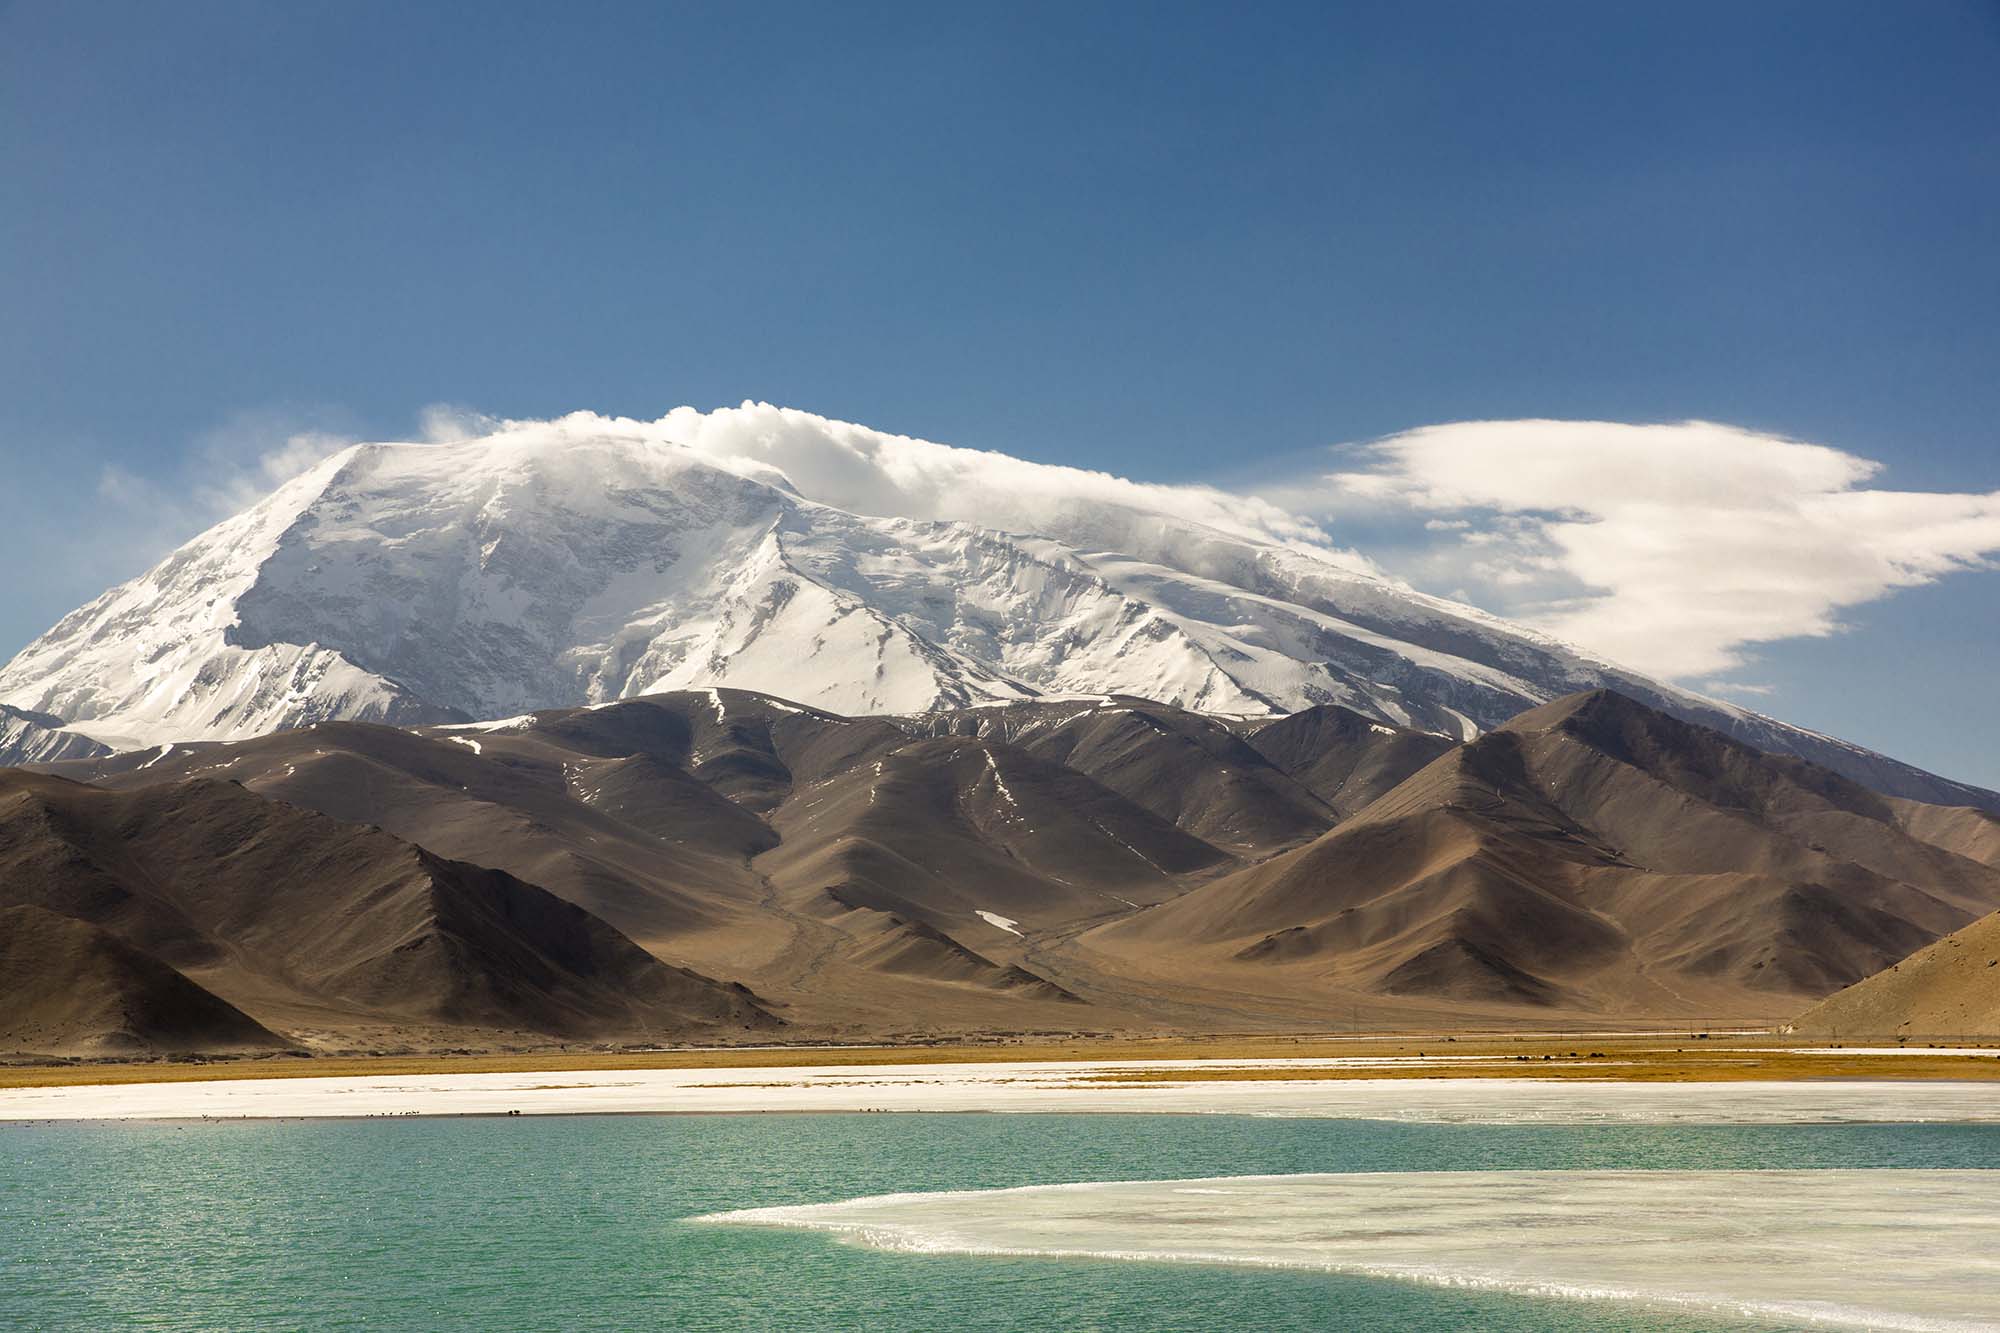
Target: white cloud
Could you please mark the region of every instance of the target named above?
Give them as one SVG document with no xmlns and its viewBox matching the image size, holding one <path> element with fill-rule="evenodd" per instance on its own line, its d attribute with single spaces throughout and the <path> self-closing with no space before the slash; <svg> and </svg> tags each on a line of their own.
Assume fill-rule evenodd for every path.
<svg viewBox="0 0 2000 1333">
<path fill-rule="evenodd" d="M 486 436 L 500 429 L 503 424 L 500 420 L 462 405 L 446 403 L 432 403 L 419 412 L 419 438 L 425 443 L 450 443 Z"/>
<path fill-rule="evenodd" d="M 787 486 L 802 497 L 865 515 L 952 521 L 1108 545 L 1142 555 L 1172 542 L 1175 556 L 1199 565 L 1203 552 L 1190 549 L 1186 529 L 1169 530 L 1158 518 L 1181 520 L 1224 535 L 1287 544 L 1348 570 L 1375 573 L 1375 566 L 1357 553 L 1337 547 L 1319 526 L 1267 500 L 1209 486 L 1144 483 L 1098 471 L 1031 462 L 999 453 L 952 446 L 884 432 L 798 410 L 751 402 L 709 412 L 683 406 L 652 422 L 577 413 L 550 421 L 492 422 L 494 438 L 623 438 L 688 448 L 716 465 Z"/>
<path fill-rule="evenodd" d="M 1191 545 L 1185 523 L 1231 537 L 1278 542 L 1361 574 L 1393 574 L 1554 633 L 1627 665 L 1721 693 L 1754 694 L 1762 687 L 1723 679 L 1746 662 L 1751 644 L 1837 632 L 1841 611 L 1982 563 L 2000 548 L 2000 495 L 1915 493 L 1868 488 L 1881 466 L 1837 449 L 1705 422 L 1659 425 L 1556 421 L 1471 422 L 1433 426 L 1334 451 L 1343 467 L 1248 495 L 1212 486 L 1158 484 L 896 435 L 794 409 L 749 402 L 709 412 L 682 407 L 653 422 L 582 412 L 547 421 L 504 421 L 448 404 L 425 408 L 417 431 L 422 441 L 621 438 L 693 450 L 719 466 L 786 485 L 805 497 L 864 514 L 972 523 L 1170 558 L 1199 570 L 1205 558 L 1233 559 L 1227 541 Z M 266 413 L 239 416 L 195 444 L 179 474 L 158 482 L 107 468 L 99 494 L 128 517 L 126 540 L 158 554 L 352 441 L 347 432 Z M 1381 565 L 1333 540 L 1360 531 Z"/>
<path fill-rule="evenodd" d="M 1142 483 L 1099 471 L 1025 461 L 1000 453 L 944 445 L 764 404 L 749 403 L 707 413 L 680 408 L 661 420 L 671 438 L 712 457 L 755 461 L 781 471 L 804 496 L 860 513 L 951 520 L 1026 531 L 1062 522 L 1063 515 L 1086 505 L 1104 505 L 1180 518 L 1233 535 L 1320 546 L 1329 544 L 1320 528 L 1266 501 L 1206 486 Z"/>
<path fill-rule="evenodd" d="M 100 469 L 97 496 L 118 517 L 114 531 L 89 535 L 100 554 L 114 554 L 123 565 L 148 564 L 207 527 L 248 507 L 326 457 L 356 442 L 354 435 L 337 428 L 334 414 L 260 410 L 240 412 L 193 440 L 171 471 L 160 477 L 149 477 L 114 463 Z"/>
<path fill-rule="evenodd" d="M 718 466 L 787 487 L 805 498 L 868 515 L 962 522 L 1110 546 L 1141 555 L 1172 545 L 1174 558 L 1200 565 L 1203 537 L 1186 523 L 1228 537 L 1283 543 L 1350 571 L 1378 572 L 1364 556 L 1335 546 L 1320 527 L 1263 498 L 1207 486 L 1143 483 L 1099 471 L 1031 462 L 995 452 L 944 445 L 765 403 L 705 412 L 683 406 L 652 422 L 580 411 L 550 420 L 502 420 L 456 404 L 432 404 L 419 413 L 415 443 L 445 444 L 487 439 L 494 441 L 620 439 L 691 450 Z M 330 454 L 355 442 L 354 434 L 269 411 L 239 414 L 195 441 L 172 470 L 154 478 L 109 465 L 99 477 L 98 496 L 119 513 L 124 545 L 151 560 L 215 522 L 241 510 Z M 1227 542 L 1213 543 L 1225 559 Z"/>
<path fill-rule="evenodd" d="M 1430 537 L 1391 565 L 1422 582 L 1464 587 L 1491 610 L 1515 616 L 1636 667 L 1679 679 L 1726 673 L 1743 665 L 1749 644 L 1838 632 L 1842 610 L 1985 563 L 2000 547 L 2000 494 L 1915 493 L 1865 487 L 1882 466 L 1837 449 L 1707 422 L 1652 425 L 1567 421 L 1496 421 L 1429 426 L 1341 452 L 1359 465 L 1286 490 L 1289 502 L 1329 516 L 1398 513 L 1422 519 Z"/>
<path fill-rule="evenodd" d="M 1701 689 L 1703 693 L 1726 698 L 1759 698 L 1777 694 L 1777 687 L 1771 684 L 1734 680 L 1711 680 L 1703 683 Z"/>
</svg>

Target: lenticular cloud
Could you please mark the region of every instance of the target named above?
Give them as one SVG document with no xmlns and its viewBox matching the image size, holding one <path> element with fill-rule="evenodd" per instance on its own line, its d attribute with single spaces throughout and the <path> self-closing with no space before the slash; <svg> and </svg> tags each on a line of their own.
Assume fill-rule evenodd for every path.
<svg viewBox="0 0 2000 1333">
<path fill-rule="evenodd" d="M 1906 492 L 1865 487 L 1882 466 L 1834 448 L 1708 422 L 1644 425 L 1609 422 L 1527 420 L 1452 423 L 1408 431 L 1364 447 L 1358 469 L 1328 474 L 1315 487 L 1293 488 L 1298 503 L 1337 512 L 1361 506 L 1451 517 L 1430 520 L 1429 576 L 1464 582 L 1478 601 L 1631 665 L 1681 680 L 1741 666 L 1745 644 L 1836 633 L 1842 610 L 1979 565 L 2000 547 L 2000 495 Z"/>
<path fill-rule="evenodd" d="M 1052 538 L 1082 549 L 1111 550 L 1225 579 L 1243 562 L 1231 542 L 1275 543 L 1307 556 L 1332 575 L 1449 592 L 1451 598 L 1555 635 L 1604 659 L 1680 682 L 1716 676 L 1742 666 L 1751 644 L 1839 632 L 1844 610 L 1984 564 L 2000 547 L 2000 493 L 1918 493 L 1872 487 L 1881 465 L 1835 448 L 1714 423 L 1653 424 L 1541 420 L 1459 422 L 1421 427 L 1343 452 L 1350 465 L 1239 493 L 1216 486 L 1159 484 L 889 433 L 791 408 L 751 402 L 708 412 L 682 406 L 653 421 L 580 412 L 549 420 L 504 420 L 441 405 L 424 412 L 421 438 L 433 443 L 620 440 L 686 450 L 713 464 L 856 514 L 921 521 L 945 520 Z M 108 471 L 100 488 L 150 536 L 218 519 L 342 440 L 312 431 L 287 433 L 247 464 L 206 451 L 195 504 L 129 474 Z M 1358 553 L 1342 528 L 1364 514 L 1372 528 L 1405 516 L 1415 542 Z"/>
<path fill-rule="evenodd" d="M 1748 644 L 1838 632 L 1841 611 L 1979 564 L 2000 548 L 2000 494 L 1909 493 L 1868 487 L 1881 465 L 1831 447 L 1704 421 L 1664 424 L 1539 420 L 1464 422 L 1415 428 L 1361 448 L 1359 466 L 1276 488 L 1269 499 L 1210 486 L 1157 484 L 897 435 L 795 409 L 750 402 L 709 412 L 683 406 L 652 422 L 579 413 L 544 422 L 437 416 L 426 427 L 434 438 L 537 436 L 583 439 L 613 436 L 682 447 L 747 476 L 781 482 L 805 498 L 870 516 L 962 522 L 1189 564 L 1189 527 L 1228 538 L 1280 543 L 1353 575 L 1386 577 L 1380 564 L 1340 543 L 1340 521 L 1360 510 L 1424 517 L 1425 546 L 1392 569 L 1639 669 L 1682 681 L 1736 669 Z"/>
</svg>

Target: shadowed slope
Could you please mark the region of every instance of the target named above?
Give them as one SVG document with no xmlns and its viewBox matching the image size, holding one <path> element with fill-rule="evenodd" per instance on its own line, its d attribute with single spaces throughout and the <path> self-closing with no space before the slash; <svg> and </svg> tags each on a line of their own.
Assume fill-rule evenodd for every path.
<svg viewBox="0 0 2000 1333">
<path fill-rule="evenodd" d="M 163 963 L 90 924 L 32 906 L 0 907 L 0 1049 L 66 1056 L 276 1050 L 290 1045 L 236 1008 Z"/>
<path fill-rule="evenodd" d="M 921 718 L 849 718 L 744 691 L 699 689 L 484 722 L 404 730 L 355 723 L 62 765 L 136 801 L 230 777 L 260 794 L 378 831 L 439 883 L 313 926 L 337 944 L 367 937 L 350 970 L 322 977 L 311 949 L 253 977 L 258 993 L 211 987 L 263 1019 L 265 1002 L 312 1007 L 290 1030 L 331 1032 L 405 995 L 398 1022 L 491 1024 L 530 1009 L 546 1031 L 609 1031 L 649 1004 L 642 976 L 582 990 L 560 931 L 533 914 L 493 922 L 491 883 L 540 885 L 678 968 L 742 981 L 797 1028 L 830 1035 L 1073 1026 L 1081 997 L 1094 1027 L 1324 1026 L 1332 1016 L 1420 1026 L 1697 1017 L 1780 1018 L 2000 906 L 1999 824 L 1983 814 L 1886 798 L 1820 768 L 1763 753 L 1604 691 L 1558 701 L 1464 746 L 1325 706 L 1274 723 L 1203 715 L 1120 697 L 978 706 Z M 156 848 L 189 865 L 245 842 L 230 826 L 193 821 L 182 845 L 147 820 L 125 820 L 96 840 L 50 840 L 34 866 L 67 896 L 48 905 L 118 932 L 205 984 L 235 956 L 206 905 L 184 892 L 140 891 Z M 457 942 L 393 947 L 428 930 Z M 292 865 L 271 857 L 262 873 L 282 879 Z"/>
<path fill-rule="evenodd" d="M 1124 961 L 1184 956 L 1221 984 L 1327 994 L 1393 995 L 1578 1008 L 1602 1013 L 1677 1012 L 1782 1013 L 1788 998 L 1825 995 L 2000 904 L 2000 876 L 1990 867 L 1908 835 L 1885 799 L 1821 768 L 1764 754 L 1606 691 L 1561 700 L 1440 757 L 1317 841 L 1086 936 L 1090 948 Z"/>
<path fill-rule="evenodd" d="M 1793 1029 L 1806 1034 L 1853 1037 L 1923 1036 L 2000 1037 L 2000 913 L 1988 915 L 1818 1003 L 1794 1020 Z"/>
<path fill-rule="evenodd" d="M 1291 846 L 1324 832 L 1336 819 L 1336 810 L 1220 720 L 1140 699 L 1120 696 L 1097 701 L 1054 702 L 956 710 L 921 719 L 920 728 L 932 735 L 975 736 L 1011 745 L 1046 761 L 1083 773 L 1191 834 L 1230 852 L 1254 856 Z"/>
<path fill-rule="evenodd" d="M 104 779 L 123 788 L 200 774 L 237 779 L 257 791 L 352 822 L 371 823 L 445 856 L 502 868 L 588 909 L 647 946 L 668 949 L 676 938 L 742 926 L 762 891 L 748 861 L 778 840 L 759 812 L 790 791 L 788 759 L 812 773 L 824 752 L 906 739 L 887 722 L 852 723 L 731 691 L 700 691 L 416 732 L 359 724 L 328 724 L 243 742 L 179 751 Z"/>
<path fill-rule="evenodd" d="M 266 799 L 231 783 L 196 779 L 115 793 L 17 772 L 0 774 L 0 895 L 94 924 L 164 961 L 261 1020 L 282 1025 L 374 1021 L 561 1034 L 667 1034 L 708 1027 L 768 1024 L 771 1020 L 745 992 L 658 962 L 600 919 L 510 875 L 445 859 L 388 835 Z"/>
<path fill-rule="evenodd" d="M 1314 793 L 1342 818 L 1352 815 L 1458 743 L 1452 739 L 1429 732 L 1389 726 L 1338 706 L 1322 705 L 1277 720 L 1253 725 L 1246 735 L 1250 746 Z"/>
<path fill-rule="evenodd" d="M 1023 918 L 1023 927 L 1109 913 L 1172 891 L 1183 869 L 1220 863 L 1222 855 L 1082 776 L 1008 751 L 991 767 L 971 750 L 943 763 L 963 742 L 919 741 L 885 718 L 848 719 L 738 690 L 700 690 L 413 732 L 360 724 L 330 724 L 238 743 L 207 745 L 67 771 L 113 770 L 104 780 L 133 791 L 196 774 L 234 777 L 260 793 L 385 829 L 412 843 L 518 875 L 604 918 L 665 960 L 708 974 L 744 979 L 795 1022 L 849 1028 L 915 1014 L 958 1025 L 1045 1020 L 1014 1015 L 1023 1001 L 1068 999 L 1048 982 L 967 989 L 963 961 L 937 954 L 936 994 L 922 994 L 921 947 L 905 957 L 885 991 L 879 921 L 830 906 L 822 890 L 841 885 L 889 913 L 956 939 L 971 931 L 995 976 L 1009 973 L 1023 938 L 995 927 L 979 910 Z M 870 801 L 879 767 L 904 775 L 878 805 Z M 1025 821 L 1015 799 L 1047 817 Z"/>
<path fill-rule="evenodd" d="M 1050 763 L 1007 745 L 950 737 L 911 741 L 861 768 L 847 770 L 807 789 L 773 816 L 785 843 L 758 863 L 777 884 L 807 894 L 836 886 L 846 900 L 955 930 L 985 910 L 1040 928 L 1111 913 L 1176 892 L 1179 877 L 1224 864 L 1226 855 L 1082 774 Z"/>
</svg>

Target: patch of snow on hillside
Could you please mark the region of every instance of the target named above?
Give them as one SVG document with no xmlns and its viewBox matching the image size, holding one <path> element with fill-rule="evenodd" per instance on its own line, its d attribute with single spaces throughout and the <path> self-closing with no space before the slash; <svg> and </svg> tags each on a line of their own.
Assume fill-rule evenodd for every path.
<svg viewBox="0 0 2000 1333">
<path fill-rule="evenodd" d="M 1007 786 L 1002 776 L 996 760 L 991 751 L 985 751 L 984 758 L 990 775 L 1000 796 L 1018 812 L 1019 807 L 1012 793 Z"/>
<path fill-rule="evenodd" d="M 1022 936 L 1022 932 L 1018 928 L 1018 921 L 983 909 L 976 909 L 975 914 L 989 924 L 1001 930 L 1016 936 Z"/>
</svg>

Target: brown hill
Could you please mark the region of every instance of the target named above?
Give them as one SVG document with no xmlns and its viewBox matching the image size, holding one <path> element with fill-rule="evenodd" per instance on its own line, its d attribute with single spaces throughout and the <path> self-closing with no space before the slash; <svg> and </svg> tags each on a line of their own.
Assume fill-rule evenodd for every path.
<svg viewBox="0 0 2000 1333">
<path fill-rule="evenodd" d="M 176 788 L 223 788 L 299 816 L 313 810 L 414 860 L 429 885 L 321 920 L 310 903 L 224 931 L 182 891 L 155 893 L 137 872 L 150 858 L 238 873 L 228 824 L 192 820 L 180 842 L 142 818 L 95 823 L 76 884 L 52 909 L 99 923 L 260 1019 L 321 1043 L 396 1040 L 459 1023 L 557 1033 L 657 1032 L 661 1006 L 688 1023 L 724 1023 L 711 977 L 741 981 L 797 1031 L 820 1036 L 982 1030 L 1326 1027 L 1332 1021 L 1419 1026 L 1781 1018 L 2000 906 L 2000 824 L 1983 814 L 1885 798 L 1809 764 L 1770 756 L 1603 692 L 1559 701 L 1465 746 L 1323 706 L 1272 723 L 1200 716 L 1123 698 L 983 706 L 921 719 L 847 718 L 729 689 L 695 690 L 489 722 L 408 730 L 351 723 L 54 767 L 142 805 Z M 646 967 L 584 928 L 576 943 L 526 910 L 495 923 L 472 907 L 517 889 L 544 888 L 697 989 L 649 998 Z M 382 950 L 433 924 L 458 944 Z M 326 938 L 353 970 L 326 972 L 315 946 Z M 290 863 L 271 856 L 259 873 L 282 877 Z"/>
<path fill-rule="evenodd" d="M 1891 1037 L 2000 1037 L 2000 912 L 1980 919 L 1818 1003 L 1796 1019 L 1791 1029 L 1806 1034 L 1846 1038 Z"/>
<path fill-rule="evenodd" d="M 1335 705 L 1310 708 L 1274 721 L 1259 724 L 1247 732 L 1248 745 L 1314 793 L 1340 818 L 1352 815 L 1456 745 L 1456 741 L 1433 733 L 1389 726 Z"/>
<path fill-rule="evenodd" d="M 884 980 L 938 982 L 927 997 L 910 996 L 922 1012 L 988 1024 L 1001 1017 L 1035 1027 L 1076 1022 L 1068 1008 L 1033 1014 L 1033 1006 L 1073 1003 L 1076 997 L 1025 960 L 1035 940 L 1177 894 L 1194 877 L 1231 864 L 1229 856 L 1082 773 L 1049 763 L 1012 746 L 968 737 L 917 738 L 863 765 L 823 778 L 774 811 L 770 821 L 784 841 L 755 862 L 773 891 L 772 908 L 840 932 L 812 959 L 805 1010 L 834 1004 L 849 1013 L 875 1006 L 891 994 Z M 1009 1005 L 966 1004 L 961 989 L 968 980 L 1005 993 Z M 895 923 L 896 944 L 885 948 L 878 935 L 884 921 Z M 1118 1021 L 1116 996 L 1098 1021 Z"/>
<path fill-rule="evenodd" d="M 1895 798 L 1888 798 L 1898 825 L 1918 839 L 1989 866 L 2000 867 L 2000 819 L 1979 808 L 1934 806 Z"/>
<path fill-rule="evenodd" d="M 0 908 L 0 1050 L 67 1056 L 89 1056 L 283 1049 L 290 1045 L 239 1010 L 165 964 L 92 925 L 29 905 Z"/>
<path fill-rule="evenodd" d="M 854 960 L 861 965 L 886 973 L 997 990 L 1027 990 L 1037 998 L 1074 1001 L 1077 997 L 1019 966 L 999 964 L 969 948 L 951 936 L 924 923 L 847 904 L 833 891 L 828 898 L 865 920 L 849 925 L 868 941 L 857 950 Z"/>
<path fill-rule="evenodd" d="M 384 833 L 270 800 L 229 782 L 193 779 L 116 792 L 14 771 L 0 772 L 0 905 L 30 905 L 100 927 L 267 1024 L 285 1030 L 382 1025 L 416 1031 L 455 1028 L 570 1036 L 658 1036 L 774 1023 L 745 991 L 663 964 L 593 915 L 505 872 L 451 861 Z"/>
<path fill-rule="evenodd" d="M 974 736 L 1007 745 L 1088 776 L 1186 832 L 1228 852 L 1253 858 L 1300 843 L 1328 829 L 1338 816 L 1334 808 L 1223 721 L 1140 699 L 1114 697 L 1100 701 L 1036 703 L 957 710 L 924 718 L 923 729 L 934 735 Z"/>
<path fill-rule="evenodd" d="M 919 1017 L 945 1027 L 1037 1027 L 1072 1020 L 1068 995 L 1050 983 L 967 989 L 962 960 L 939 958 L 928 989 L 914 952 L 886 973 L 878 921 L 832 903 L 826 890 L 972 946 L 997 969 L 1018 968 L 1031 935 L 1169 896 L 1194 877 L 1231 864 L 1228 856 L 1087 776 L 1000 744 L 916 736 L 881 718 L 846 719 L 736 690 L 698 690 L 483 724 L 410 730 L 344 723 L 67 771 L 130 790 L 195 775 L 234 778 L 257 792 L 385 831 L 444 855 L 505 870 L 591 910 L 667 962 L 747 982 L 796 1023 L 861 1034 Z M 994 926 L 982 911 L 1019 921 L 1020 935 Z"/>
<path fill-rule="evenodd" d="M 1440 757 L 1313 843 L 1091 932 L 1081 941 L 1097 963 L 1158 973 L 1160 959 L 1218 989 L 1353 1005 L 1392 996 L 1482 1006 L 1554 1007 L 1603 1014 L 1771 1016 L 1860 978 L 2000 903 L 2000 872 L 1908 833 L 1907 816 L 1867 789 L 1800 761 L 1772 757 L 1605 691 L 1559 701 Z"/>
<path fill-rule="evenodd" d="M 1226 863 L 1227 855 L 1079 772 L 1049 763 L 1011 746 L 976 739 L 949 737 L 911 741 L 869 764 L 825 779 L 805 799 L 781 807 L 772 820 L 784 843 L 759 864 L 776 882 L 810 891 L 837 885 L 847 899 L 941 924 L 973 920 L 982 909 L 1045 927 L 1105 915 L 1168 895 L 1178 878 Z"/>
</svg>

